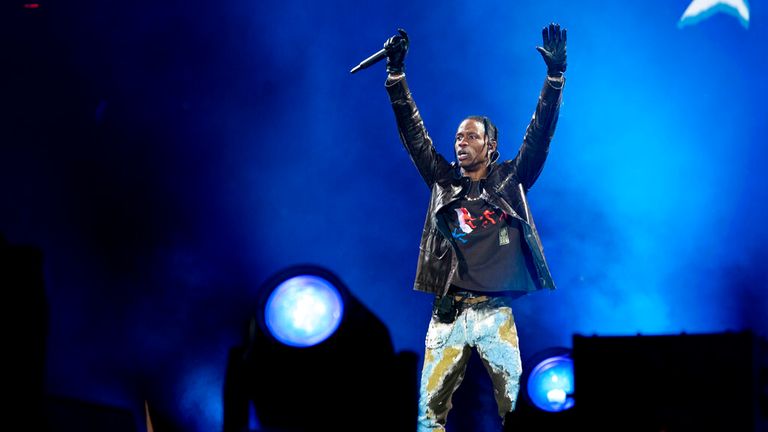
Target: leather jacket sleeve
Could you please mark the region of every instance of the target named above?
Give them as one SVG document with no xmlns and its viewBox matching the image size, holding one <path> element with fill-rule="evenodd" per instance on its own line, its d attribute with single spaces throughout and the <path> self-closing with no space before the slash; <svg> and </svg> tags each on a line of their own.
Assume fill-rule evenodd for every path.
<svg viewBox="0 0 768 432">
<path fill-rule="evenodd" d="M 453 167 L 446 159 L 435 150 L 432 140 L 428 134 L 410 91 L 404 76 L 396 80 L 386 82 L 386 88 L 390 98 L 401 140 L 413 162 L 424 180 L 430 188 L 436 183 L 443 183 L 450 180 L 453 175 Z"/>
<path fill-rule="evenodd" d="M 564 81 L 560 82 L 547 78 L 541 91 L 535 111 L 527 128 L 521 148 L 513 161 L 514 168 L 512 172 L 516 175 L 518 182 L 522 184 L 526 191 L 532 187 L 540 174 L 548 154 L 550 145 L 558 119 Z"/>
</svg>

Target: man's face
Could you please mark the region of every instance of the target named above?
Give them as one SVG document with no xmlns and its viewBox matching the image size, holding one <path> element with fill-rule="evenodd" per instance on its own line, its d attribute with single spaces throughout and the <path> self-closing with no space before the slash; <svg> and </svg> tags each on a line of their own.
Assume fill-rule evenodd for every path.
<svg viewBox="0 0 768 432">
<path fill-rule="evenodd" d="M 465 172 L 471 172 L 483 169 L 487 166 L 487 161 L 489 152 L 494 150 L 495 142 L 488 142 L 486 145 L 485 136 L 485 129 L 482 122 L 472 119 L 466 119 L 460 124 L 455 137 L 455 149 L 459 165 Z"/>
</svg>

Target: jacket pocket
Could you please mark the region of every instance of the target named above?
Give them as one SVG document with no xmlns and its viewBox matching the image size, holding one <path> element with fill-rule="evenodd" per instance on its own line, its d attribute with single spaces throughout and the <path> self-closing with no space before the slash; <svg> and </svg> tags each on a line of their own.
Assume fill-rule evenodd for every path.
<svg viewBox="0 0 768 432">
<path fill-rule="evenodd" d="M 442 260 L 451 248 L 450 242 L 440 234 L 440 232 L 435 228 L 428 233 L 425 243 L 425 248 L 427 253 L 436 258 Z"/>
<path fill-rule="evenodd" d="M 435 242 L 437 246 L 434 253 L 433 253 L 437 258 L 442 260 L 447 254 L 451 247 L 450 242 L 439 234 Z"/>
</svg>

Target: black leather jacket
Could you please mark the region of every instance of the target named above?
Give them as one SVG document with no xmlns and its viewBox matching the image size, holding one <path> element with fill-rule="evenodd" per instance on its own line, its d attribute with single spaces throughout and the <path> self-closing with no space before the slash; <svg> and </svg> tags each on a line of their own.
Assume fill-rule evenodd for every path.
<svg viewBox="0 0 768 432">
<path fill-rule="evenodd" d="M 442 210 L 465 194 L 469 184 L 469 177 L 462 177 L 456 163 L 449 162 L 435 150 L 404 77 L 397 80 L 387 81 L 386 86 L 395 115 L 401 140 L 421 175 L 431 190 L 431 197 L 422 234 L 414 289 L 441 296 L 447 293 L 453 274 L 459 265 L 454 242 Z M 547 78 L 540 94 L 535 112 L 527 128 L 522 145 L 514 159 L 493 164 L 485 181 L 485 188 L 489 195 L 489 203 L 519 220 L 528 250 L 524 252 L 536 274 L 530 274 L 534 284 L 530 289 L 556 288 L 546 261 L 542 245 L 526 197 L 527 192 L 539 176 L 547 156 L 559 113 L 563 83 Z"/>
</svg>

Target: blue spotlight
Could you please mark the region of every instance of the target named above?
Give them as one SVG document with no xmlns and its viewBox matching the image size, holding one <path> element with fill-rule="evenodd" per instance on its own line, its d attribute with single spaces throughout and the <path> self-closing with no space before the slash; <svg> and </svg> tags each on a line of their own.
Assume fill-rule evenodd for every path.
<svg viewBox="0 0 768 432">
<path fill-rule="evenodd" d="M 339 326 L 343 315 L 343 301 L 339 290 L 327 280 L 319 276 L 313 275 L 296 275 L 282 282 L 272 291 L 266 303 L 264 315 L 265 323 L 270 333 L 279 341 L 287 345 L 297 347 L 307 347 L 315 345 L 323 341 L 333 334 Z"/>
<path fill-rule="evenodd" d="M 526 387 L 528 398 L 534 406 L 544 411 L 553 412 L 558 412 L 570 409 L 574 404 L 573 394 L 574 390 L 574 379 L 573 362 L 569 350 L 560 349 L 558 354 L 553 353 L 545 357 L 534 366 L 528 377 Z"/>
<path fill-rule="evenodd" d="M 244 344 L 230 348 L 224 382 L 224 431 L 268 430 L 273 431 L 357 430 L 361 424 L 370 423 L 370 398 L 360 398 L 361 377 L 371 370 L 377 371 L 379 381 L 387 384 L 377 390 L 379 398 L 391 402 L 392 413 L 379 420 L 374 430 L 403 431 L 411 425 L 410 407 L 417 403 L 411 398 L 416 388 L 416 356 L 402 357 L 395 352 L 388 327 L 360 301 L 339 277 L 327 269 L 314 265 L 302 264 L 282 270 L 271 276 L 258 288 L 255 314 L 249 320 Z M 312 401 L 297 411 L 297 388 L 303 400 Z M 251 403 L 254 411 L 248 411 Z"/>
</svg>

